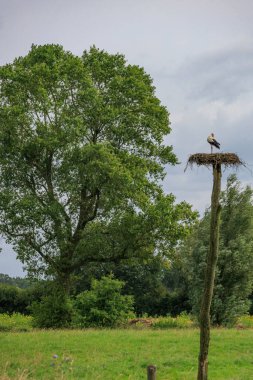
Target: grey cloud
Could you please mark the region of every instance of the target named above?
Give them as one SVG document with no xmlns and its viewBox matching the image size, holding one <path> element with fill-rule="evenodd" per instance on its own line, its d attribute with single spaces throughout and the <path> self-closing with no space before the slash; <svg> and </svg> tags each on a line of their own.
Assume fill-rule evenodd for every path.
<svg viewBox="0 0 253 380">
<path fill-rule="evenodd" d="M 244 93 L 251 92 L 253 87 L 253 49 L 237 47 L 226 51 L 221 51 L 201 57 L 183 65 L 181 67 L 175 74 L 175 79 L 185 92 L 187 97 L 194 100 L 203 99 L 211 101 L 216 100 L 222 100 L 228 102 L 230 102 L 237 98 L 239 94 Z"/>
</svg>

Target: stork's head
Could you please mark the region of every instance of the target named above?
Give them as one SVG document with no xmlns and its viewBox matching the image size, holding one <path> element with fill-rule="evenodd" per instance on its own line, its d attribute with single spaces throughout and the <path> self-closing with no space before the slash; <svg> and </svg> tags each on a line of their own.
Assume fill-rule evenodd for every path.
<svg viewBox="0 0 253 380">
<path fill-rule="evenodd" d="M 211 133 L 211 136 L 214 137 L 214 133 Z"/>
</svg>

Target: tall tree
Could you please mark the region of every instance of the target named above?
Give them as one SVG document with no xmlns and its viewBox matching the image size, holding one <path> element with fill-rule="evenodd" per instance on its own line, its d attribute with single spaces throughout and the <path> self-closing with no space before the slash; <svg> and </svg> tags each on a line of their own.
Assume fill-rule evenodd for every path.
<svg viewBox="0 0 253 380">
<path fill-rule="evenodd" d="M 211 318 L 213 323 L 218 325 L 233 323 L 237 317 L 248 311 L 249 307 L 249 302 L 248 297 L 252 291 L 253 281 L 253 238 L 252 227 L 253 213 L 252 196 L 253 192 L 250 187 L 242 188 L 235 175 L 231 175 L 228 179 L 226 189 L 222 192 L 221 201 L 222 209 L 221 213 L 220 244 L 214 290 L 214 295 L 211 310 Z M 194 313 L 198 315 L 200 306 L 200 300 L 203 286 L 204 274 L 206 265 L 205 259 L 209 244 L 210 211 L 208 209 L 194 232 L 187 240 L 181 253 L 184 257 L 184 270 L 188 277 L 189 283 L 189 294 L 193 308 Z"/>
<path fill-rule="evenodd" d="M 170 133 L 168 112 L 155 95 L 155 90 L 150 77 L 138 66 L 128 64 L 122 54 L 111 55 L 94 47 L 84 53 L 80 59 L 58 45 L 33 46 L 28 55 L 0 68 L 0 232 L 14 247 L 19 257 L 31 271 L 55 276 L 68 290 L 71 276 L 77 268 L 91 261 L 116 260 L 142 254 L 167 253 L 185 234 L 195 215 L 186 203 L 176 204 L 173 195 L 164 195 L 160 185 L 165 175 L 164 165 L 178 163 L 171 146 L 163 145 L 164 136 Z"/>
</svg>

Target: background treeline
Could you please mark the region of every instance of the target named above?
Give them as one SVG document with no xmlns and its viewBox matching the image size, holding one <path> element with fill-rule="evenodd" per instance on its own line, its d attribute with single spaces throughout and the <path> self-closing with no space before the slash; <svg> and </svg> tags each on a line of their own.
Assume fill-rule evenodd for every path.
<svg viewBox="0 0 253 380">
<path fill-rule="evenodd" d="M 173 259 L 169 260 L 156 255 L 151 258 L 143 260 L 134 259 L 113 263 L 90 264 L 75 273 L 75 284 L 71 290 L 69 299 L 75 300 L 75 305 L 82 309 L 82 313 L 87 316 L 92 308 L 87 306 L 100 301 L 99 311 L 107 309 L 106 299 L 114 303 L 114 307 L 109 312 L 108 322 L 116 312 L 117 307 L 123 312 L 132 311 L 135 315 L 162 316 L 169 315 L 176 316 L 183 312 L 198 316 L 204 274 L 206 253 L 209 247 L 209 223 L 210 213 L 208 208 L 203 217 L 196 224 L 191 233 L 180 245 L 175 252 Z M 252 224 L 253 218 L 252 191 L 250 187 L 242 188 L 235 175 L 231 175 L 227 181 L 226 189 L 222 193 L 221 201 L 222 209 L 220 235 L 220 249 L 211 314 L 213 325 L 233 325 L 240 315 L 253 312 L 252 299 L 253 275 L 253 233 Z M 65 297 L 61 298 L 59 291 L 48 281 L 31 282 L 27 279 L 13 279 L 5 275 L 0 275 L 0 311 L 11 313 L 15 312 L 44 314 L 42 305 L 49 309 L 58 305 L 60 309 L 64 307 L 68 308 Z M 95 314 L 90 322 L 96 320 Z"/>
</svg>

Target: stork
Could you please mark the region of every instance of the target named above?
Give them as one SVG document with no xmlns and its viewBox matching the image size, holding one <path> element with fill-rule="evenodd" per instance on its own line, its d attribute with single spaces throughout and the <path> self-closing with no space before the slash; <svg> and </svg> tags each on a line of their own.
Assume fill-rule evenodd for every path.
<svg viewBox="0 0 253 380">
<path fill-rule="evenodd" d="M 213 146 L 214 146 L 218 149 L 220 149 L 220 143 L 218 142 L 217 141 L 214 136 L 214 133 L 212 133 L 208 136 L 207 140 L 208 142 L 211 146 L 211 153 L 213 153 Z"/>
</svg>

